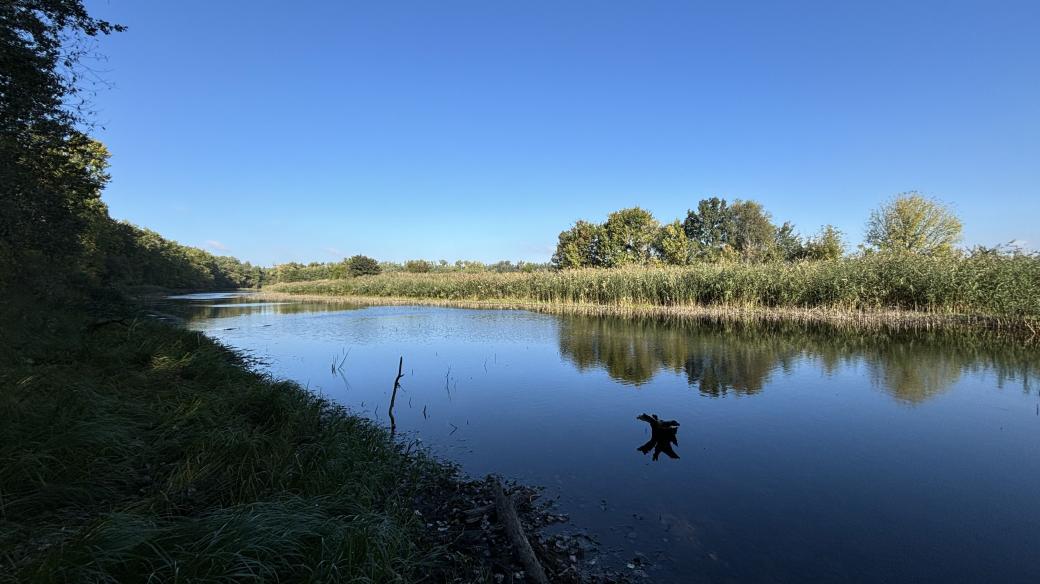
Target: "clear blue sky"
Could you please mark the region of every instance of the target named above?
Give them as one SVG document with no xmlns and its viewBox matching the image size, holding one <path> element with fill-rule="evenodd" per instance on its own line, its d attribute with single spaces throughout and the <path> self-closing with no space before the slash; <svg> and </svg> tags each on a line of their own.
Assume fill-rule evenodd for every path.
<svg viewBox="0 0 1040 584">
<path fill-rule="evenodd" d="M 692 2 L 668 1 L 227 1 L 87 0 L 93 14 L 128 25 L 130 30 L 103 41 L 105 77 L 115 85 L 97 96 L 101 138 L 112 151 L 112 182 L 105 196 L 113 214 L 180 241 L 262 264 L 333 259 L 360 252 L 382 259 L 548 260 L 558 233 L 580 218 L 601 221 L 612 210 L 639 204 L 664 221 L 680 217 L 702 197 L 750 198 L 762 202 L 777 220 L 792 220 L 803 233 L 832 222 L 859 243 L 869 211 L 896 193 L 914 189 L 950 202 L 965 221 L 965 244 L 1023 241 L 1035 249 L 1040 239 L 1040 5 L 1037 1 Z"/>
</svg>

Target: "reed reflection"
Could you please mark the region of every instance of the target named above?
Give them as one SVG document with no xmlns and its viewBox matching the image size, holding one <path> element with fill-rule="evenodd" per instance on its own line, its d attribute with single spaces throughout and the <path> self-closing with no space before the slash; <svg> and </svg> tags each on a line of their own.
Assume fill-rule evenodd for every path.
<svg viewBox="0 0 1040 584">
<path fill-rule="evenodd" d="M 187 302 L 175 302 L 168 308 L 189 322 L 193 322 L 250 315 L 285 315 L 306 313 L 335 312 L 366 308 L 360 305 L 311 302 L 270 302 L 256 301 L 248 295 L 235 297 Z"/>
<path fill-rule="evenodd" d="M 1040 369 L 1040 357 L 1034 348 L 1019 342 L 1005 342 L 991 336 L 923 334 L 893 336 L 776 325 L 722 325 L 566 315 L 560 317 L 559 352 L 580 370 L 602 368 L 614 380 L 638 386 L 650 381 L 661 369 L 684 374 L 689 385 L 705 396 L 754 395 L 761 392 L 775 374 L 805 360 L 815 361 L 827 374 L 862 362 L 874 384 L 892 397 L 909 404 L 920 403 L 951 388 L 966 372 L 993 371 L 999 388 L 1013 382 L 1029 393 Z"/>
</svg>

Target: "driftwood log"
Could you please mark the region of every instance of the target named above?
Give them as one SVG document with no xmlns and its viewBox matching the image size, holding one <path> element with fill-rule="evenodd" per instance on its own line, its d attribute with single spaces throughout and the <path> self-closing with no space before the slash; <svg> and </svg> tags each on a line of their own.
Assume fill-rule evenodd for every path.
<svg viewBox="0 0 1040 584">
<path fill-rule="evenodd" d="M 492 479 L 492 487 L 495 498 L 497 516 L 516 555 L 523 565 L 528 578 L 537 584 L 548 584 L 549 580 L 530 543 L 523 530 L 516 512 L 514 497 L 506 494 L 501 484 L 497 479 Z"/>
<path fill-rule="evenodd" d="M 660 420 L 656 414 L 650 415 L 643 413 L 636 419 L 649 423 L 651 430 L 651 437 L 649 441 L 637 449 L 645 455 L 654 449 L 652 459 L 656 461 L 661 453 L 673 459 L 679 458 L 671 446 L 677 445 L 677 431 L 680 424 L 674 420 Z"/>
</svg>

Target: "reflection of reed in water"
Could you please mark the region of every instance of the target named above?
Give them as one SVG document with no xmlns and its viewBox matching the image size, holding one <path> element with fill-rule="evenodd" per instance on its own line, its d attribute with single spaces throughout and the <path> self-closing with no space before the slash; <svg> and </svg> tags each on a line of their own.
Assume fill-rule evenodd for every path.
<svg viewBox="0 0 1040 584">
<path fill-rule="evenodd" d="M 851 363 L 865 362 L 874 384 L 894 397 L 908 403 L 918 403 L 949 389 L 966 372 L 993 372 L 1000 388 L 1010 381 L 1021 383 L 1023 391 L 1031 392 L 1031 382 L 1040 372 L 1040 356 L 1033 346 L 996 342 L 991 338 L 961 334 L 903 334 L 894 336 L 872 333 L 841 333 L 802 326 L 720 325 L 566 315 L 560 315 L 559 352 L 582 370 L 602 367 L 612 379 L 637 386 L 649 381 L 661 368 L 685 374 L 689 384 L 705 396 L 754 395 L 762 390 L 776 370 L 790 370 L 799 360 L 812 359 L 830 374 Z"/>
<path fill-rule="evenodd" d="M 221 299 L 218 303 L 213 301 L 185 303 L 181 302 L 172 305 L 171 310 L 184 315 L 185 320 L 189 322 L 203 321 L 215 319 L 237 317 L 249 315 L 289 315 L 294 314 L 354 310 L 365 308 L 361 305 L 345 305 L 332 307 L 326 303 L 296 302 L 258 302 L 242 298 Z"/>
</svg>

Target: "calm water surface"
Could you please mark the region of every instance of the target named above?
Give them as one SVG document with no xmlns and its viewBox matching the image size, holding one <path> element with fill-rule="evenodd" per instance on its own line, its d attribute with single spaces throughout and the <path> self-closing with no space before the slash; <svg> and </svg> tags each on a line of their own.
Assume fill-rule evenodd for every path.
<svg viewBox="0 0 1040 584">
<path fill-rule="evenodd" d="M 399 357 L 404 356 L 404 376 L 395 411 L 398 432 L 423 442 L 476 477 L 492 472 L 544 487 L 571 519 L 568 529 L 594 535 L 611 561 L 623 568 L 637 556 L 654 582 L 1040 582 L 1040 438 L 1039 357 L 1035 351 L 1005 345 L 999 349 L 969 340 L 889 339 L 741 329 L 503 311 L 404 306 L 355 308 L 303 303 L 265 303 L 237 293 L 184 296 L 171 301 L 192 327 L 265 360 L 274 375 L 295 380 L 333 400 L 384 423 Z M 636 450 L 650 439 L 649 425 L 635 418 L 643 412 L 679 421 L 677 459 Z"/>
</svg>

